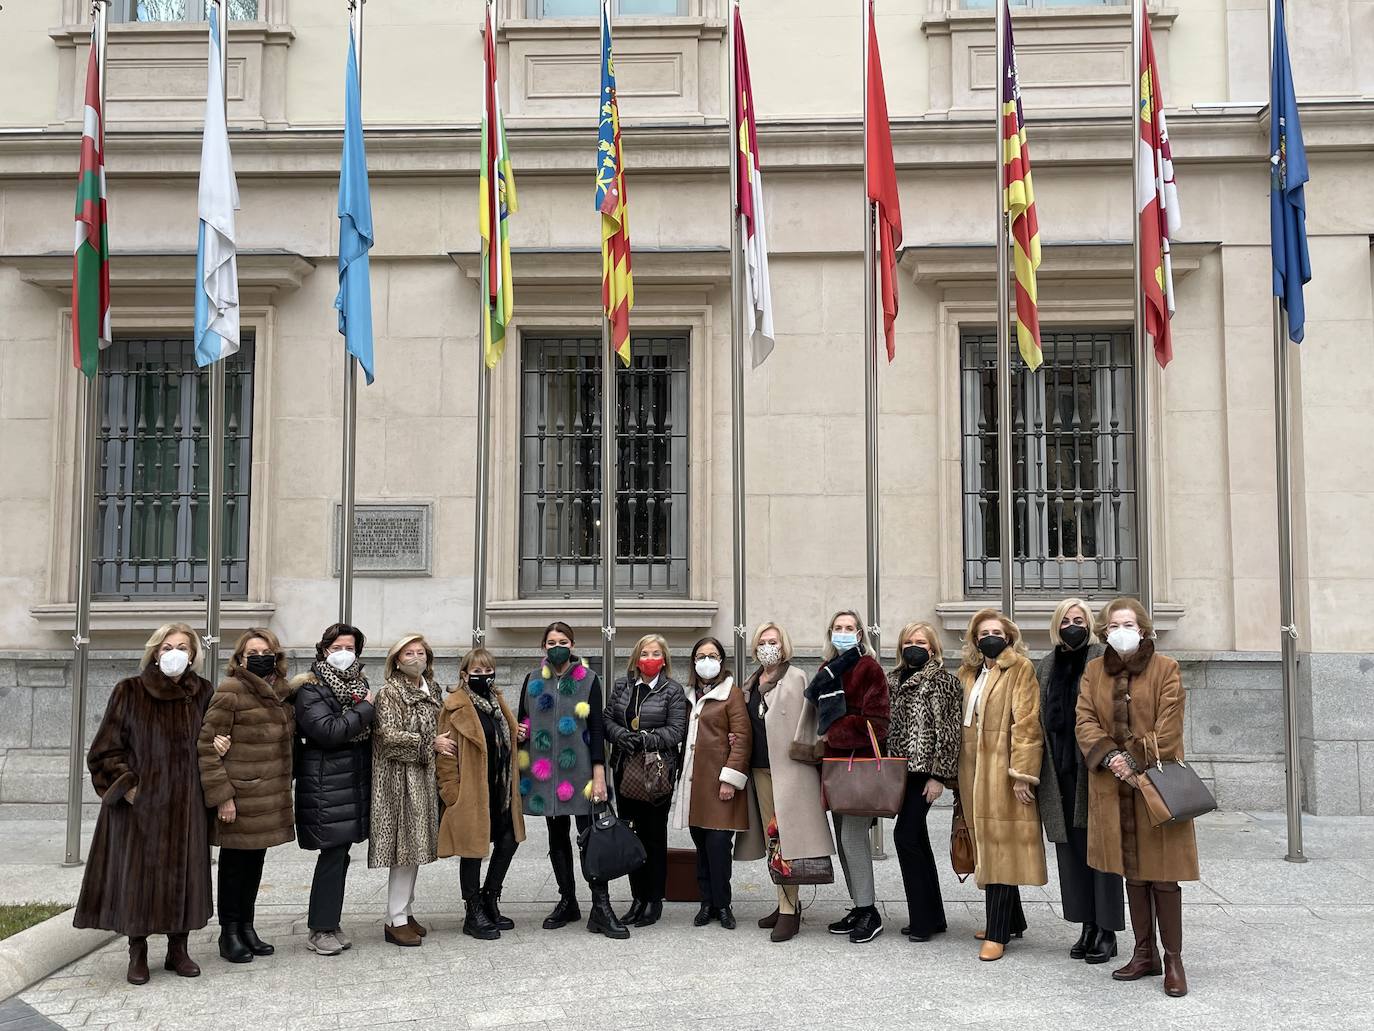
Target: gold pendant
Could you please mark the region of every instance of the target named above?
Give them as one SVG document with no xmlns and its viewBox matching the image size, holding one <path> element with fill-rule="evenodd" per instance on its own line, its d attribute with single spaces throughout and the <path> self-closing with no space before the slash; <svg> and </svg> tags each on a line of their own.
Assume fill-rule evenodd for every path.
<svg viewBox="0 0 1374 1031">
<path fill-rule="evenodd" d="M 638 715 L 631 720 L 631 729 L 637 732 L 640 728 L 640 720 Z"/>
</svg>

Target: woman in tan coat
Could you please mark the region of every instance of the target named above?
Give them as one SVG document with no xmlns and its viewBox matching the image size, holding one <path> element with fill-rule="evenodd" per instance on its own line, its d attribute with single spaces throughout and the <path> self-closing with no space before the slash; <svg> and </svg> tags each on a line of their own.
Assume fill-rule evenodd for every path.
<svg viewBox="0 0 1374 1031">
<path fill-rule="evenodd" d="M 1135 782 L 1138 774 L 1154 762 L 1183 760 L 1184 693 L 1177 661 L 1156 652 L 1152 620 L 1137 600 L 1122 597 L 1105 608 L 1096 632 L 1108 642 L 1105 654 L 1087 665 L 1077 705 L 1076 735 L 1089 773 L 1088 857 L 1091 868 L 1124 876 L 1135 944 L 1131 962 L 1113 973 L 1114 979 L 1128 981 L 1164 973 L 1164 992 L 1175 997 L 1188 993 L 1182 958 L 1182 917 L 1180 881 L 1200 879 L 1193 822 L 1153 827 Z M 1162 964 L 1155 940 L 1155 923 L 1164 948 Z"/>
<path fill-rule="evenodd" d="M 525 833 L 520 801 L 516 720 L 496 685 L 495 659 L 485 648 L 475 648 L 462 659 L 459 685 L 445 698 L 440 721 L 441 734 L 456 741 L 456 753 L 441 754 L 436 761 L 439 791 L 445 807 L 439 830 L 439 856 L 459 856 L 460 887 L 466 910 L 462 932 L 480 940 L 494 940 L 515 924 L 500 913 L 499 900 L 506 872 Z M 481 862 L 490 855 L 485 885 L 481 887 Z"/>
<path fill-rule="evenodd" d="M 1018 888 L 1022 885 L 1045 885 L 1047 873 L 1035 794 L 1042 762 L 1043 738 L 1039 712 L 1040 698 L 1034 667 L 1026 654 L 1018 626 L 990 607 L 975 614 L 965 634 L 959 676 L 964 692 L 962 744 L 959 761 L 959 797 L 974 845 L 976 885 L 985 890 L 986 920 L 980 959 L 991 962 L 1001 958 L 1011 936 L 1020 937 L 1026 926 Z"/>
<path fill-rule="evenodd" d="M 227 677 L 212 696 L 198 740 L 200 778 L 206 806 L 217 810 L 219 850 L 218 875 L 219 954 L 232 963 L 250 963 L 254 956 L 271 956 L 275 948 L 258 937 L 254 927 L 254 910 L 267 848 L 295 840 L 292 798 L 292 764 L 295 718 L 285 653 L 271 630 L 256 627 L 241 635 L 228 664 Z"/>
<path fill-rule="evenodd" d="M 681 774 L 674 804 L 674 827 L 689 830 L 697 852 L 697 879 L 702 903 L 693 924 L 702 927 L 715 917 L 726 930 L 737 926 L 730 903 L 733 833 L 750 828 L 746 788 L 753 737 L 743 695 L 723 665 L 724 647 L 717 639 L 708 637 L 698 641 L 691 651 L 692 670 L 686 689 L 690 715 Z"/>
<path fill-rule="evenodd" d="M 389 651 L 384 666 L 384 683 L 375 700 L 376 718 L 372 734 L 372 796 L 368 864 L 370 868 L 389 867 L 384 941 L 403 947 L 419 947 L 428 930 L 413 917 L 412 907 L 419 867 L 438 858 L 438 804 L 435 787 L 435 754 L 452 754 L 457 748 L 451 737 L 437 732 L 441 691 L 434 677 L 432 649 L 421 635 L 413 634 L 401 638 Z"/>
</svg>

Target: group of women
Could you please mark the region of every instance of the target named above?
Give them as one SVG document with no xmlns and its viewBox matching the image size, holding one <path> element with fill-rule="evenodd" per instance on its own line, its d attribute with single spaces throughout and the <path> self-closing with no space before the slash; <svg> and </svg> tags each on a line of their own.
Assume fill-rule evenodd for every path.
<svg viewBox="0 0 1374 1031">
<path fill-rule="evenodd" d="M 853 907 L 828 932 L 868 943 L 884 930 L 874 891 L 871 819 L 827 812 L 821 772 L 824 760 L 892 756 L 906 760 L 906 787 L 893 833 L 907 902 L 909 941 L 927 942 L 948 928 L 927 818 L 938 798 L 952 788 L 972 845 L 976 883 L 986 893 L 979 959 L 994 962 L 1027 928 L 1018 888 L 1048 881 L 1042 834 L 1056 845 L 1064 918 L 1083 929 L 1068 955 L 1095 965 L 1114 958 L 1128 898 L 1135 945 L 1118 981 L 1163 974 L 1167 994 L 1185 995 L 1179 882 L 1199 877 L 1192 824 L 1151 825 L 1136 779 L 1153 762 L 1181 759 L 1184 698 L 1177 663 L 1155 651 L 1151 619 L 1136 600 L 1122 597 L 1095 615 L 1081 598 L 1061 602 L 1050 624 L 1051 651 L 1033 665 L 1017 624 L 992 608 L 979 611 L 967 625 L 957 675 L 946 669 L 939 631 L 923 621 L 902 628 L 894 669 L 882 670 L 857 612 L 839 611 L 827 625 L 821 666 L 811 678 L 794 663 L 790 637 L 778 623 L 764 622 L 752 636 L 753 672 L 737 683 L 721 642 L 709 636 L 695 643 L 680 681 L 662 636 L 642 636 L 609 690 L 575 650 L 574 630 L 559 620 L 543 632 L 541 665 L 524 676 L 514 712 L 503 697 L 494 656 L 479 646 L 462 658 L 458 682 L 446 694 L 435 678 L 433 649 L 421 635 L 408 635 L 389 648 L 378 687 L 363 672 L 364 633 L 343 623 L 325 629 L 308 672 L 291 679 L 280 641 L 265 628 L 241 635 L 218 690 L 196 673 L 198 638 L 186 624 L 164 625 L 149 640 L 140 673 L 115 687 L 87 761 L 102 805 L 74 923 L 128 935 L 130 983 L 148 981 L 148 935 L 168 936 L 166 969 L 196 977 L 186 937 L 211 919 L 210 845 L 219 843 L 219 954 L 235 964 L 274 953 L 253 926 L 266 848 L 293 840 L 318 853 L 309 902 L 309 950 L 335 956 L 352 946 L 341 925 L 350 848 L 367 840 L 369 865 L 389 868 L 384 941 L 418 947 L 428 932 L 413 913 L 419 867 L 457 856 L 466 935 L 489 941 L 515 925 L 500 907 L 503 882 L 530 818 L 544 818 L 559 899 L 542 924 L 551 931 L 580 919 L 572 833 L 587 835 L 596 810 L 613 797 L 647 857 L 629 879 L 633 901 L 622 915 L 611 909 L 608 884 L 582 872 L 592 894 L 587 930 L 620 940 L 661 920 L 668 876 L 668 827 L 687 830 L 694 844 L 700 906 L 692 923 L 734 929 L 732 862 L 766 858 L 774 872 L 837 855 Z M 775 943 L 793 939 L 802 927 L 798 888 L 782 875 L 775 909 L 757 922 Z"/>
</svg>

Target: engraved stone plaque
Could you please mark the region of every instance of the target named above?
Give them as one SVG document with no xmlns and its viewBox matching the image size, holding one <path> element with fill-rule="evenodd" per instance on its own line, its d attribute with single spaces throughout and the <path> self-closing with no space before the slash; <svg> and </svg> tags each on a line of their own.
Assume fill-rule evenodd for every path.
<svg viewBox="0 0 1374 1031">
<path fill-rule="evenodd" d="M 432 534 L 432 506 L 427 503 L 360 503 L 355 505 L 354 558 L 354 575 L 361 577 L 402 577 L 431 575 Z M 333 576 L 340 576 L 339 551 L 342 505 L 336 505 L 333 532 Z"/>
</svg>

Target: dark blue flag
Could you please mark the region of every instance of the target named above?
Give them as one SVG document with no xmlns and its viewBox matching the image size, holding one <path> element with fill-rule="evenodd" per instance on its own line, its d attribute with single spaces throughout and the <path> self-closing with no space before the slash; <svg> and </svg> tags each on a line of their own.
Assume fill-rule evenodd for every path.
<svg viewBox="0 0 1374 1031">
<path fill-rule="evenodd" d="M 1279 298 L 1288 316 L 1290 340 L 1301 343 L 1304 336 L 1305 309 L 1302 287 L 1312 279 L 1306 231 L 1304 186 L 1309 176 L 1289 58 L 1284 17 L 1284 1 L 1275 3 L 1275 32 L 1271 78 L 1271 238 L 1274 295 Z"/>
</svg>

